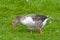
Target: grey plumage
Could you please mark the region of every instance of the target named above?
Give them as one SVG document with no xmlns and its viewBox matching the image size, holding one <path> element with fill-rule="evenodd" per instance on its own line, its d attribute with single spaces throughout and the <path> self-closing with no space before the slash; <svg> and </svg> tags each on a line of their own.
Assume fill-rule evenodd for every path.
<svg viewBox="0 0 60 40">
<path fill-rule="evenodd" d="M 47 16 L 36 14 L 29 14 L 25 16 L 17 16 L 13 21 L 14 25 L 17 25 L 15 24 L 21 21 L 22 20 L 20 19 L 25 20 L 25 17 L 31 17 L 34 22 L 35 22 L 33 26 L 32 21 L 30 25 L 28 23 L 27 25 L 29 29 L 33 28 L 34 29 L 38 29 L 42 27 L 44 21 L 47 17 Z M 24 25 L 24 24 L 23 23 L 23 25 Z"/>
<path fill-rule="evenodd" d="M 49 17 L 47 16 L 36 14 L 29 14 L 25 16 L 16 16 L 13 21 L 12 23 L 12 27 L 13 29 L 15 25 L 19 22 L 22 24 L 27 26 L 29 30 L 30 28 L 31 30 L 34 29 L 40 29 L 40 33 L 42 34 L 42 27 L 46 24 L 46 20 L 47 21 Z M 32 31 L 31 32 L 32 34 Z"/>
</svg>

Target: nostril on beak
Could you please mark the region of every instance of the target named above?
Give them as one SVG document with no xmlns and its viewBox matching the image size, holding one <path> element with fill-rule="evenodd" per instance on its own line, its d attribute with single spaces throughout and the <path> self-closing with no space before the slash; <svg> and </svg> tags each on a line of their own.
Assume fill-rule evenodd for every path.
<svg viewBox="0 0 60 40">
<path fill-rule="evenodd" d="M 14 28 L 14 23 L 12 23 L 12 28 Z"/>
</svg>

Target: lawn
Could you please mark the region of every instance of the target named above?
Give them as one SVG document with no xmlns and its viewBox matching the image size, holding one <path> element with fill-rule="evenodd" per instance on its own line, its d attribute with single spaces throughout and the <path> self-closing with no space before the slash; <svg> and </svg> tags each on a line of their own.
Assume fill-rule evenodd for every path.
<svg viewBox="0 0 60 40">
<path fill-rule="evenodd" d="M 30 0 L 27 2 L 24 0 L 0 0 L 0 40 L 60 40 L 60 0 Z M 12 29 L 11 25 L 13 18 L 17 16 L 18 15 L 23 15 L 32 14 L 33 13 L 37 14 L 48 15 L 52 17 L 47 21 L 47 23 L 43 29 L 43 34 L 41 35 L 39 34 L 39 30 L 34 30 L 32 35 L 31 33 L 30 35 L 29 31 L 26 26 L 24 26 L 18 23 L 14 29 Z"/>
</svg>

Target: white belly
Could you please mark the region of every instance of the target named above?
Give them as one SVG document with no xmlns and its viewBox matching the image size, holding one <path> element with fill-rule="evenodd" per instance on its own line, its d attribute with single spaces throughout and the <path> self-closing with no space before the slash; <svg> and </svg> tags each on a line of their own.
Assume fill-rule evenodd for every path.
<svg viewBox="0 0 60 40">
<path fill-rule="evenodd" d="M 23 20 L 21 20 L 21 23 L 28 26 L 33 26 L 35 23 L 32 19 L 31 17 L 27 17 Z"/>
</svg>

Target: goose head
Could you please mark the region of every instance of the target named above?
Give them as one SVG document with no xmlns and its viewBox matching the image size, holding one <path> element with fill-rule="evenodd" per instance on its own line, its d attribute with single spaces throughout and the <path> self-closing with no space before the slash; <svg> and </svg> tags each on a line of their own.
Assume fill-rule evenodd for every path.
<svg viewBox="0 0 60 40">
<path fill-rule="evenodd" d="M 14 28 L 17 23 L 21 21 L 20 20 L 24 17 L 22 16 L 17 16 L 13 19 L 12 24 L 12 28 Z"/>
</svg>

